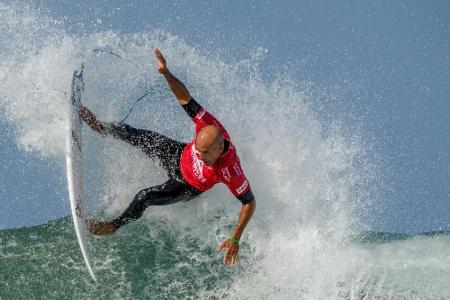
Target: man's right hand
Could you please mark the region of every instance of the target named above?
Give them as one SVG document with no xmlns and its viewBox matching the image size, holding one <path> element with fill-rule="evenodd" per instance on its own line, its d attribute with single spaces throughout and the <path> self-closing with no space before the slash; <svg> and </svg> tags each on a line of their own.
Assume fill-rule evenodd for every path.
<svg viewBox="0 0 450 300">
<path fill-rule="evenodd" d="M 156 60 L 157 58 L 158 63 L 157 67 L 159 72 L 163 75 L 167 82 L 170 88 L 181 105 L 187 105 L 192 98 L 189 92 L 182 82 L 177 79 L 167 68 L 166 61 L 161 52 L 158 48 L 154 48 L 153 50 Z"/>
<path fill-rule="evenodd" d="M 166 74 L 168 71 L 167 64 L 166 66 L 166 61 L 162 54 L 158 48 L 154 48 L 156 49 L 153 49 L 154 54 L 158 62 L 158 66 L 157 67 L 160 74 Z"/>
</svg>

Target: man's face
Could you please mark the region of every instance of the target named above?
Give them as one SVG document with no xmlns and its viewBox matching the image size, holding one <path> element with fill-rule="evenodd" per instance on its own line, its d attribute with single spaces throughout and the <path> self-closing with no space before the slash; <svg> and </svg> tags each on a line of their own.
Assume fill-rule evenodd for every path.
<svg viewBox="0 0 450 300">
<path fill-rule="evenodd" d="M 196 149 L 198 152 L 201 160 L 208 166 L 210 166 L 214 164 L 221 155 L 223 151 L 223 149 L 224 145 L 222 141 L 221 143 L 214 143 L 210 145 L 203 145 L 200 143 L 196 143 Z"/>
</svg>

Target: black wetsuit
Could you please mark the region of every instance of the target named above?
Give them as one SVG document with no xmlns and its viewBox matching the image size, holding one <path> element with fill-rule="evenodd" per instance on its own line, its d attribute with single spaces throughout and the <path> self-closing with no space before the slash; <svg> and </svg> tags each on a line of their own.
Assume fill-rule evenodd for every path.
<svg viewBox="0 0 450 300">
<path fill-rule="evenodd" d="M 136 147 L 146 153 L 150 158 L 159 160 L 162 167 L 167 170 L 169 179 L 163 184 L 144 189 L 138 192 L 131 203 L 123 214 L 119 217 L 113 220 L 114 225 L 118 228 L 141 217 L 148 206 L 155 205 L 166 205 L 189 200 L 203 192 L 193 187 L 184 181 L 179 165 L 181 154 L 187 143 L 179 142 L 153 131 L 134 128 L 124 123 L 103 123 L 107 133 Z"/>
</svg>

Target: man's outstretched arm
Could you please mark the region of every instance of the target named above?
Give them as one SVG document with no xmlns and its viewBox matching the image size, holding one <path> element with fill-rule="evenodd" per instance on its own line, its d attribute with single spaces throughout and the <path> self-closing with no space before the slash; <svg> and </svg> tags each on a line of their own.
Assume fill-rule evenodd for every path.
<svg viewBox="0 0 450 300">
<path fill-rule="evenodd" d="M 255 210 L 256 206 L 256 201 L 254 200 L 246 204 L 242 204 L 237 225 L 230 237 L 224 240 L 219 247 L 218 250 L 223 250 L 225 251 L 223 263 L 226 265 L 230 264 L 234 264 L 237 262 L 239 249 L 239 241 L 244 230 L 246 226 L 250 220 Z"/>
<path fill-rule="evenodd" d="M 169 70 L 166 65 L 166 61 L 159 49 L 155 48 L 153 51 L 155 56 L 158 61 L 158 72 L 164 76 L 170 88 L 181 105 L 187 105 L 191 99 L 191 95 L 183 83 L 176 78 Z"/>
</svg>

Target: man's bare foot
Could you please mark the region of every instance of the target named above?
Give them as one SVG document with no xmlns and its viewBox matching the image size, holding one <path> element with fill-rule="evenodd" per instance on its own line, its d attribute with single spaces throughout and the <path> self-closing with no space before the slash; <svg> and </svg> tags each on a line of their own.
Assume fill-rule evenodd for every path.
<svg viewBox="0 0 450 300">
<path fill-rule="evenodd" d="M 168 67 L 167 69 L 166 61 L 162 54 L 158 48 L 154 48 L 153 51 L 155 56 L 158 61 L 158 65 L 157 67 L 160 74 L 164 74 L 168 72 Z"/>
<path fill-rule="evenodd" d="M 107 135 L 106 131 L 102 123 L 96 119 L 96 117 L 87 107 L 83 106 L 81 106 L 79 111 L 81 119 L 95 131 L 99 133 L 104 137 Z"/>
<path fill-rule="evenodd" d="M 118 230 L 112 221 L 98 221 L 88 220 L 86 223 L 88 229 L 91 234 L 96 235 L 111 235 L 113 234 Z"/>
</svg>

